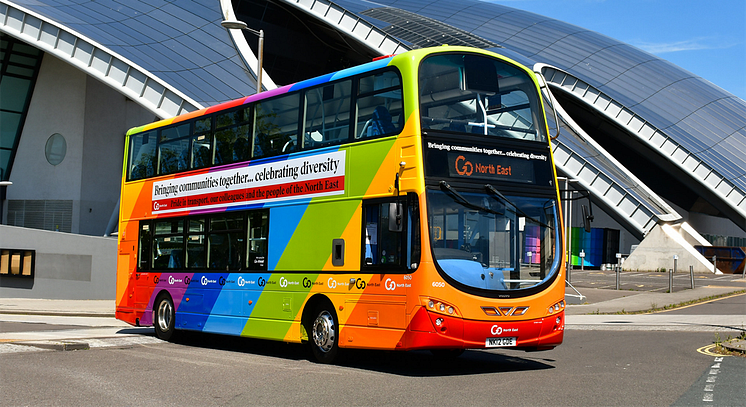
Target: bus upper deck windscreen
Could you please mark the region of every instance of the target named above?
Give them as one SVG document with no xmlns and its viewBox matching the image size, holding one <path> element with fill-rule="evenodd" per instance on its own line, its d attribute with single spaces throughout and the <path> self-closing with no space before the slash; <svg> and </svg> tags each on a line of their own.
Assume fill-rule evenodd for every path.
<svg viewBox="0 0 746 407">
<path fill-rule="evenodd" d="M 540 124 L 543 120 L 537 93 L 533 81 L 524 71 L 499 60 L 476 55 L 464 54 L 445 54 L 430 57 L 424 60 L 420 68 L 420 104 L 423 131 L 428 129 L 459 132 L 546 142 L 546 135 Z"/>
</svg>

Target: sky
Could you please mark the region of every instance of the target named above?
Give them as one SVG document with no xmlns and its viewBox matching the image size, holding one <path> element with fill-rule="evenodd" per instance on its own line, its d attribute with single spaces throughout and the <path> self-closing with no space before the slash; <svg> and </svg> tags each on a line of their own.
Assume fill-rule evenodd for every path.
<svg viewBox="0 0 746 407">
<path fill-rule="evenodd" d="M 709 81 L 746 101 L 746 0 L 487 0 L 494 3 L 539 14 L 594 31 L 639 48 L 671 62 Z"/>
</svg>

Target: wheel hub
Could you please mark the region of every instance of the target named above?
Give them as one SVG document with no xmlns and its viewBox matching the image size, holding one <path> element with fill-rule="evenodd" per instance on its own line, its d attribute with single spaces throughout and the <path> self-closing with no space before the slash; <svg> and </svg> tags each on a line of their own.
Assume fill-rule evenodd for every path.
<svg viewBox="0 0 746 407">
<path fill-rule="evenodd" d="M 321 351 L 326 352 L 332 349 L 336 340 L 334 319 L 328 311 L 324 311 L 315 319 L 313 326 L 313 340 L 315 344 Z"/>
<path fill-rule="evenodd" d="M 157 317 L 157 322 L 161 331 L 164 332 L 168 331 L 170 326 L 172 310 L 170 305 L 168 301 L 161 301 L 158 308 Z"/>
</svg>

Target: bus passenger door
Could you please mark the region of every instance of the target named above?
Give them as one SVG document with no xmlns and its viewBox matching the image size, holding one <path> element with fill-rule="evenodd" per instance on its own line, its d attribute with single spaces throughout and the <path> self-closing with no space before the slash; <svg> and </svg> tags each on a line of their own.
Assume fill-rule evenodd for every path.
<svg viewBox="0 0 746 407">
<path fill-rule="evenodd" d="M 411 286 L 411 265 L 419 262 L 419 251 L 414 257 L 412 247 L 419 247 L 418 243 L 414 245 L 412 236 L 419 236 L 418 222 L 413 222 L 412 209 L 418 206 L 409 203 L 406 195 L 389 199 L 376 199 L 363 202 L 363 238 L 361 254 L 361 272 L 373 274 L 366 278 L 368 282 L 359 296 L 349 296 L 346 302 L 351 312 L 341 338 L 343 343 L 349 346 L 364 348 L 388 347 L 394 349 L 400 341 L 406 326 L 407 292 Z"/>
</svg>

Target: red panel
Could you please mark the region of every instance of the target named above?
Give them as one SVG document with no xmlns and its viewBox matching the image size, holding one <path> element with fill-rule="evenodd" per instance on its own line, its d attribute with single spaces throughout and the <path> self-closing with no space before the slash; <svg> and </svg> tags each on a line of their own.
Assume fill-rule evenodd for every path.
<svg viewBox="0 0 746 407">
<path fill-rule="evenodd" d="M 562 343 L 564 331 L 564 312 L 540 319 L 524 321 L 482 321 L 466 320 L 441 314 L 429 312 L 424 308 L 419 308 L 413 317 L 404 338 L 404 346 L 406 350 L 417 349 L 440 348 L 485 348 L 486 338 L 511 337 L 517 337 L 516 348 L 545 349 L 550 349 Z M 435 321 L 442 318 L 442 323 L 438 326 Z M 559 316 L 560 324 L 555 322 Z"/>
</svg>

